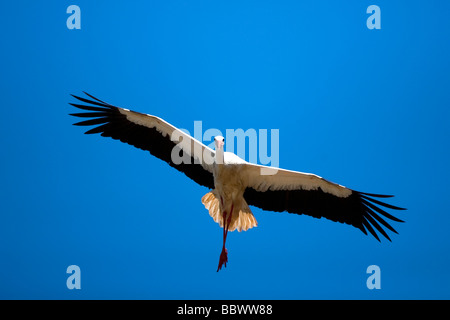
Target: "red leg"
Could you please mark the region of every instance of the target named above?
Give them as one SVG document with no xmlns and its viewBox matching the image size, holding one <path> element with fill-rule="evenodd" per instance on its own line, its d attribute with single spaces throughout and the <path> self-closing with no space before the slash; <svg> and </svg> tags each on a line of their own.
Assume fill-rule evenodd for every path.
<svg viewBox="0 0 450 320">
<path fill-rule="evenodd" d="M 224 220 L 223 229 L 223 245 L 219 260 L 219 264 L 218 266 L 217 273 L 224 265 L 226 268 L 226 265 L 228 261 L 227 253 L 227 249 L 225 247 L 226 240 L 228 232 L 228 229 L 231 222 L 231 220 L 233 209 L 233 204 L 231 208 L 229 215 L 224 210 L 223 215 L 223 222 Z"/>
</svg>

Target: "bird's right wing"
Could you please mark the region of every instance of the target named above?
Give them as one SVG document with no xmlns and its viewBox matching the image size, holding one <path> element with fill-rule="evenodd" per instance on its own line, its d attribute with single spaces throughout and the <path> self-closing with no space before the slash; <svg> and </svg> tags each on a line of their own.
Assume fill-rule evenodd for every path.
<svg viewBox="0 0 450 320">
<path fill-rule="evenodd" d="M 91 99 L 84 98 L 74 95 L 72 96 L 86 104 L 69 103 L 73 106 L 90 112 L 76 113 L 70 115 L 89 119 L 73 124 L 80 126 L 96 126 L 85 133 L 90 134 L 99 133 L 103 136 L 113 138 L 150 152 L 151 154 L 164 161 L 199 184 L 214 189 L 214 180 L 212 170 L 215 151 L 162 119 L 152 115 L 135 112 L 127 109 L 117 107 L 96 98 L 86 93 Z"/>
</svg>

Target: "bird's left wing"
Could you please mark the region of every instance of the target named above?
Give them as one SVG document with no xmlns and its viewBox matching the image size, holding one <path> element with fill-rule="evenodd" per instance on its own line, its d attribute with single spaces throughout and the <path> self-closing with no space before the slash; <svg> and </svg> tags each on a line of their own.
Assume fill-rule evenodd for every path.
<svg viewBox="0 0 450 320">
<path fill-rule="evenodd" d="M 99 133 L 105 137 L 110 137 L 132 145 L 140 149 L 149 151 L 153 155 L 164 161 L 199 184 L 214 189 L 214 180 L 212 170 L 214 151 L 199 141 L 160 118 L 151 115 L 135 112 L 127 109 L 114 106 L 85 93 L 90 99 L 72 95 L 77 99 L 86 104 L 69 103 L 73 106 L 89 112 L 75 113 L 70 115 L 89 119 L 73 124 L 80 126 L 96 126 L 84 133 L 89 134 Z"/>
<path fill-rule="evenodd" d="M 244 196 L 248 204 L 266 210 L 280 212 L 286 211 L 290 213 L 305 214 L 317 218 L 326 218 L 336 222 L 346 223 L 358 228 L 367 235 L 366 229 L 378 240 L 380 240 L 374 228 L 390 241 L 390 239 L 383 227 L 397 233 L 385 220 L 384 218 L 399 222 L 404 222 L 386 212 L 382 207 L 391 209 L 400 210 L 404 209 L 383 202 L 374 198 L 387 198 L 392 196 L 364 193 L 355 191 L 338 184 L 328 181 L 314 174 L 305 173 L 269 167 L 247 163 L 244 170 L 245 180 L 247 184 Z"/>
</svg>

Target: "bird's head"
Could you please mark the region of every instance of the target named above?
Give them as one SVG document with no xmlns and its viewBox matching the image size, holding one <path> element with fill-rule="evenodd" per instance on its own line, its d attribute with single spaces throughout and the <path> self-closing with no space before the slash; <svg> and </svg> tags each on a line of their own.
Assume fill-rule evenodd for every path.
<svg viewBox="0 0 450 320">
<path fill-rule="evenodd" d="M 220 150 L 221 148 L 223 151 L 224 143 L 224 139 L 225 141 L 224 137 L 220 136 L 216 136 L 214 139 L 215 145 L 216 150 Z"/>
</svg>

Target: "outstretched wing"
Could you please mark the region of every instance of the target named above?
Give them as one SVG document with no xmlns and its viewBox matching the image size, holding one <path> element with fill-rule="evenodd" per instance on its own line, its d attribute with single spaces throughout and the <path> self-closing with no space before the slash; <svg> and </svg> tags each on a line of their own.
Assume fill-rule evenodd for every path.
<svg viewBox="0 0 450 320">
<path fill-rule="evenodd" d="M 326 180 L 316 175 L 250 164 L 246 164 L 246 175 L 247 187 L 244 194 L 247 203 L 265 210 L 280 212 L 286 211 L 290 213 L 305 214 L 317 218 L 323 217 L 336 222 L 346 223 L 359 229 L 366 234 L 368 230 L 379 242 L 380 240 L 375 230 L 391 241 L 384 227 L 397 234 L 396 230 L 385 220 L 386 218 L 397 222 L 404 222 L 386 212 L 386 208 L 396 210 L 406 210 L 381 201 L 375 198 L 387 198 L 392 196 L 358 192 Z"/>
<path fill-rule="evenodd" d="M 105 137 L 110 137 L 132 145 L 140 149 L 148 151 L 153 155 L 167 163 L 199 184 L 214 189 L 214 180 L 212 170 L 214 151 L 192 137 L 160 118 L 150 115 L 136 112 L 114 106 L 85 93 L 90 99 L 72 95 L 74 98 L 86 104 L 69 103 L 73 106 L 89 112 L 75 113 L 70 115 L 89 119 L 73 124 L 79 126 L 96 126 L 84 133 L 89 134 L 99 133 Z"/>
</svg>

